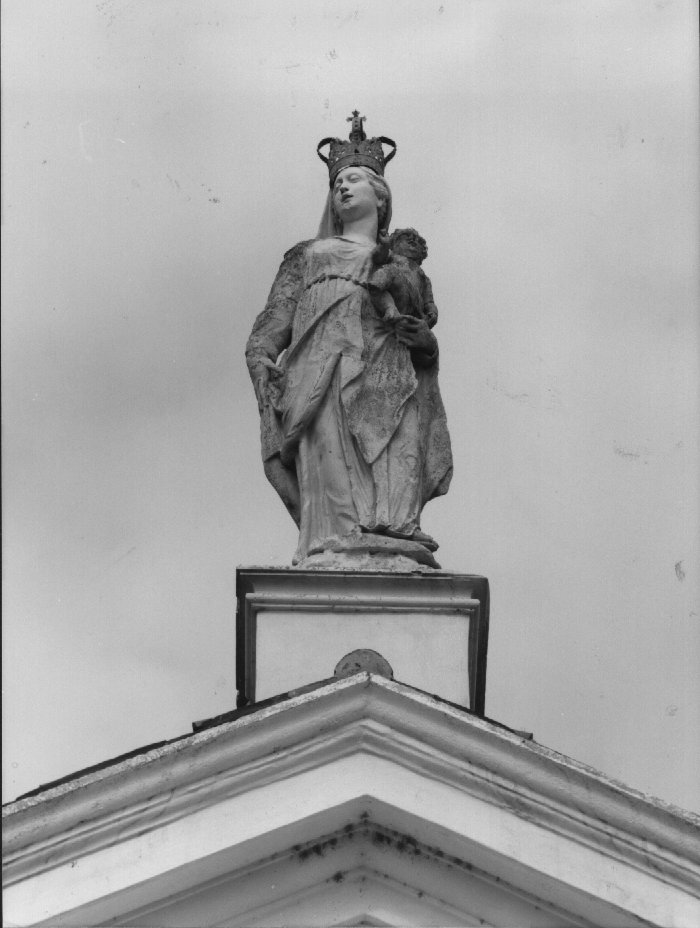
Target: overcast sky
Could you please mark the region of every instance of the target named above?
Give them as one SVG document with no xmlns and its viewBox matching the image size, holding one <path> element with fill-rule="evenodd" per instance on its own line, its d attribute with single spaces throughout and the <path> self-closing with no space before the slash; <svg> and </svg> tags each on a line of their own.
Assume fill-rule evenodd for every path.
<svg viewBox="0 0 700 928">
<path fill-rule="evenodd" d="M 394 226 L 414 225 L 429 241 L 428 271 L 440 311 L 441 383 L 454 445 L 455 477 L 448 496 L 427 506 L 422 526 L 439 540 L 443 568 L 488 576 L 493 590 L 486 714 L 639 789 L 689 808 L 700 808 L 700 658 L 698 454 L 698 189 L 697 8 L 691 0 L 411 0 L 299 2 L 7 0 L 3 5 L 3 391 L 4 799 L 130 749 L 188 732 L 190 723 L 234 708 L 235 566 L 290 564 L 295 527 L 263 475 L 259 457 L 257 409 L 243 359 L 244 344 L 286 248 L 316 233 L 328 179 L 314 149 L 320 137 L 347 134 L 346 118 L 355 106 L 367 115 L 367 131 L 395 138 L 399 153 L 386 170 L 394 195 Z"/>
</svg>

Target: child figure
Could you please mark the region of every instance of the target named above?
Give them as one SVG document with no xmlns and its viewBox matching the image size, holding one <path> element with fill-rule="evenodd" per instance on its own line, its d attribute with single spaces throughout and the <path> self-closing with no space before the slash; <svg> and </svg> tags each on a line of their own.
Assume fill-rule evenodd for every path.
<svg viewBox="0 0 700 928">
<path fill-rule="evenodd" d="M 379 242 L 371 256 L 375 269 L 370 276 L 368 284 L 374 306 L 384 320 L 394 320 L 403 315 L 424 319 L 430 328 L 437 323 L 438 311 L 433 300 L 431 281 L 420 267 L 428 252 L 425 240 L 414 228 L 396 229 L 391 235 L 380 233 Z"/>
</svg>

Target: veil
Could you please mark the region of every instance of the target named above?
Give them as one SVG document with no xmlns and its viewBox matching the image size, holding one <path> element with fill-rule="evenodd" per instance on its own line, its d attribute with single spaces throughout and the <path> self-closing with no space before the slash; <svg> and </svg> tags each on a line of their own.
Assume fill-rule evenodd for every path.
<svg viewBox="0 0 700 928">
<path fill-rule="evenodd" d="M 316 239 L 330 238 L 338 234 L 338 230 L 332 210 L 332 188 L 328 192 L 324 208 L 316 236 Z"/>
</svg>

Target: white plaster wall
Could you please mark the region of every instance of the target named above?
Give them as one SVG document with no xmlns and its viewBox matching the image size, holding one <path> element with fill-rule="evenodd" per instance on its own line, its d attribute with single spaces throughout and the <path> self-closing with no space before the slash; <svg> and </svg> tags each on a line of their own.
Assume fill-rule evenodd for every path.
<svg viewBox="0 0 700 928">
<path fill-rule="evenodd" d="M 488 575 L 493 595 L 486 713 L 639 788 L 689 807 L 698 807 L 698 685 L 697 21 L 691 2 L 503 0 L 492 2 L 244 2 L 12 0 L 3 4 L 3 481 L 6 798 L 108 756 L 187 731 L 190 722 L 234 706 L 234 565 L 290 562 L 294 528 L 263 477 L 258 461 L 256 412 L 241 352 L 286 247 L 315 233 L 326 186 L 314 146 L 321 136 L 345 133 L 345 118 L 356 105 L 368 114 L 368 131 L 395 137 L 400 150 L 387 172 L 395 197 L 395 225 L 415 225 L 429 240 L 428 270 L 441 312 L 442 379 L 457 467 L 451 493 L 427 509 L 423 526 L 438 538 L 445 568 Z"/>
<path fill-rule="evenodd" d="M 258 614 L 257 622 L 255 699 L 259 701 L 324 678 L 328 671 L 328 659 L 337 654 L 337 660 L 368 643 L 389 662 L 396 679 L 462 706 L 470 707 L 469 654 L 469 630 L 471 615 L 451 615 L 436 609 L 424 615 L 399 611 L 355 614 L 351 611 L 321 614 L 269 610 Z"/>
</svg>

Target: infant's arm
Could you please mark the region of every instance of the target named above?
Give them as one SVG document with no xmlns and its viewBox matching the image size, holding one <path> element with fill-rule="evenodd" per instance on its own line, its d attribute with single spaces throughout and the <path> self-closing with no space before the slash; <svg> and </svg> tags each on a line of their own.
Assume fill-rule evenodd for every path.
<svg viewBox="0 0 700 928">
<path fill-rule="evenodd" d="M 377 244 L 374 248 L 371 255 L 373 266 L 379 267 L 387 264 L 392 259 L 391 242 L 391 236 L 385 233 L 379 232 Z"/>
</svg>

